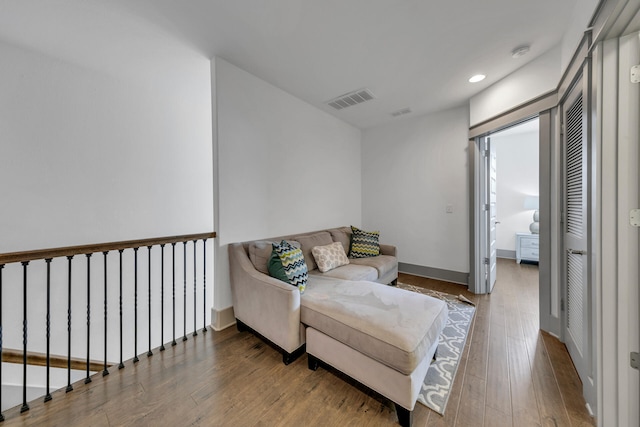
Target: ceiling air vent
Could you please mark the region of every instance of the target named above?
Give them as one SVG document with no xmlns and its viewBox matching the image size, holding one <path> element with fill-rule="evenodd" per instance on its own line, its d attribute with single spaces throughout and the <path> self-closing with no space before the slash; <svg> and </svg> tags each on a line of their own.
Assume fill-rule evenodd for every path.
<svg viewBox="0 0 640 427">
<path fill-rule="evenodd" d="M 413 111 L 409 108 L 403 108 L 405 109 L 398 110 L 394 112 L 390 113 L 393 117 L 397 117 L 406 114 L 410 113 Z"/>
<path fill-rule="evenodd" d="M 339 110 L 371 100 L 375 98 L 373 94 L 369 90 L 365 88 L 345 94 L 333 99 L 325 102 L 330 106 L 337 110 Z"/>
</svg>

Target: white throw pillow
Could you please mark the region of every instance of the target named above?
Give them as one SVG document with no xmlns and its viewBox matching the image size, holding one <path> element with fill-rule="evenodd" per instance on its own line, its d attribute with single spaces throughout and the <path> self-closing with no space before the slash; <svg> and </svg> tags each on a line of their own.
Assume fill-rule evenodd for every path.
<svg viewBox="0 0 640 427">
<path fill-rule="evenodd" d="M 335 242 L 331 244 L 323 246 L 314 246 L 311 251 L 320 271 L 323 273 L 338 267 L 349 264 L 349 260 L 346 255 L 343 245 L 339 242 Z"/>
</svg>

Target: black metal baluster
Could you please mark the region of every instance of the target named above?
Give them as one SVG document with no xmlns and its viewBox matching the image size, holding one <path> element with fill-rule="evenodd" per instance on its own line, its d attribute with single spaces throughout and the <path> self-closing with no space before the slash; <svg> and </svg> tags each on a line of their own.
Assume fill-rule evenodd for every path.
<svg viewBox="0 0 640 427">
<path fill-rule="evenodd" d="M 107 306 L 107 283 L 108 285 L 107 274 L 108 263 L 107 261 L 108 251 L 103 251 L 104 267 L 104 366 L 102 376 L 110 375 L 107 367 Z"/>
<path fill-rule="evenodd" d="M 123 281 L 122 256 L 124 250 L 120 248 L 119 253 L 119 309 L 120 345 L 120 362 L 118 368 L 120 369 L 124 368 L 123 359 L 123 299 L 122 295 Z"/>
<path fill-rule="evenodd" d="M 152 246 L 148 246 L 148 305 L 148 338 L 149 348 L 147 354 L 147 358 L 153 355 L 151 348 L 151 339 L 152 335 L 151 328 L 152 320 L 151 315 L 152 317 L 151 308 L 151 252 Z"/>
<path fill-rule="evenodd" d="M 196 303 L 197 297 L 196 299 L 197 291 L 197 261 L 196 263 L 197 257 L 196 253 L 197 247 L 197 240 L 193 240 L 194 258 L 194 312 L 194 330 L 193 335 L 194 337 L 198 335 L 197 330 L 197 321 L 196 317 L 197 309 Z"/>
<path fill-rule="evenodd" d="M 73 390 L 73 386 L 71 384 L 71 299 L 72 267 L 72 263 L 73 255 L 67 256 L 68 262 L 68 301 L 67 318 L 68 340 L 68 351 L 67 372 L 67 376 L 68 384 L 66 388 L 67 393 Z"/>
<path fill-rule="evenodd" d="M 2 287 L 3 289 L 2 280 L 2 272 L 4 268 L 4 264 L 0 264 L 0 384 L 2 384 L 2 350 L 3 346 L 2 337 Z M 0 409 L 2 403 L 2 387 L 0 387 Z M 4 416 L 0 410 L 0 422 L 4 421 Z"/>
<path fill-rule="evenodd" d="M 138 265 L 137 256 L 139 247 L 134 248 L 134 355 L 133 362 L 136 363 L 139 361 L 137 354 L 138 354 L 137 349 L 137 298 L 138 276 Z"/>
<path fill-rule="evenodd" d="M 30 409 L 27 403 L 27 268 L 30 262 L 26 261 L 27 262 L 22 262 L 23 270 L 23 403 L 21 407 L 20 412 L 22 413 Z"/>
<path fill-rule="evenodd" d="M 51 295 L 50 289 L 51 281 L 50 266 L 52 259 L 48 258 L 49 259 L 45 259 L 47 271 L 47 280 L 46 284 L 47 288 L 47 295 L 46 302 L 47 306 L 46 319 L 46 394 L 44 400 L 45 403 L 53 399 L 50 393 L 50 316 L 50 300 L 51 302 L 50 293 Z"/>
<path fill-rule="evenodd" d="M 86 254 L 87 260 L 87 350 L 86 373 L 86 377 L 84 381 L 85 384 L 89 383 L 92 381 L 90 377 L 90 259 L 92 255 L 91 253 Z"/>
<path fill-rule="evenodd" d="M 187 295 L 186 286 L 187 288 L 187 275 L 186 271 L 187 271 L 186 261 L 187 241 L 183 241 L 183 276 L 184 280 L 183 303 L 183 317 L 184 335 L 182 341 L 186 341 L 187 339 L 186 325 L 187 317 L 186 311 L 187 301 L 186 299 Z"/>
<path fill-rule="evenodd" d="M 205 238 L 203 241 L 203 328 L 202 332 L 205 333 L 207 332 L 206 317 L 207 300 L 206 297 L 206 266 L 207 262 L 206 253 L 206 243 L 207 239 Z"/>
<path fill-rule="evenodd" d="M 160 351 L 165 351 L 164 340 L 164 250 L 165 244 L 161 244 L 161 302 L 161 342 Z"/>
<path fill-rule="evenodd" d="M 176 345 L 176 339 L 175 324 L 176 316 L 175 293 L 175 247 L 176 243 L 174 242 L 172 245 L 172 288 L 173 310 L 173 325 L 172 346 Z"/>
</svg>

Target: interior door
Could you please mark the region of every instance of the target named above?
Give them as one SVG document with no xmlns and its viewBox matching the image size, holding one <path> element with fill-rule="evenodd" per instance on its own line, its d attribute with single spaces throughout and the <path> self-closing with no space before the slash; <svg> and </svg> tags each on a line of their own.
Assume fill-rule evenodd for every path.
<svg viewBox="0 0 640 427">
<path fill-rule="evenodd" d="M 564 315 L 564 336 L 567 347 L 578 373 L 584 385 L 588 381 L 590 361 L 590 352 L 589 279 L 589 266 L 587 224 L 587 126 L 586 105 L 583 95 L 582 78 L 572 90 L 562 106 L 563 148 L 564 154 L 563 158 L 564 182 L 563 188 L 564 214 L 563 234 L 565 251 L 563 263 L 564 279 Z"/>
<path fill-rule="evenodd" d="M 496 222 L 497 208 L 496 200 L 497 190 L 497 183 L 496 178 L 497 174 L 496 165 L 497 167 L 495 149 L 492 145 L 489 137 L 482 137 L 479 141 L 479 148 L 482 156 L 480 181 L 481 183 L 480 199 L 481 205 L 481 241 L 480 245 L 481 249 L 481 293 L 491 293 L 496 280 L 497 264 Z"/>
<path fill-rule="evenodd" d="M 496 280 L 497 253 L 496 232 L 496 196 L 497 192 L 496 177 L 496 157 L 495 150 L 491 146 L 490 137 L 482 136 L 477 139 L 479 158 L 478 167 L 479 171 L 476 189 L 479 203 L 476 207 L 475 220 L 478 225 L 476 261 L 475 274 L 475 288 L 471 291 L 482 294 L 491 292 Z"/>
<path fill-rule="evenodd" d="M 488 178 L 488 207 L 487 211 L 488 222 L 487 229 L 489 230 L 488 235 L 488 274 L 487 289 L 489 293 L 492 292 L 496 280 L 497 266 L 497 230 L 496 226 L 497 212 L 497 161 L 495 149 L 491 143 L 490 138 L 487 138 Z"/>
</svg>

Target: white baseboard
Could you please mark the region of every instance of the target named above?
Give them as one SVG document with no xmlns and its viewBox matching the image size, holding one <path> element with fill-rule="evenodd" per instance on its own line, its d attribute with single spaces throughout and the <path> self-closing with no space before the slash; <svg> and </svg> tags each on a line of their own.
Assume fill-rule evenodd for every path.
<svg viewBox="0 0 640 427">
<path fill-rule="evenodd" d="M 214 331 L 220 331 L 232 326 L 236 323 L 235 314 L 234 316 L 233 306 L 231 306 L 221 310 L 217 310 L 212 308 L 211 313 L 212 324 L 211 325 Z"/>
</svg>

